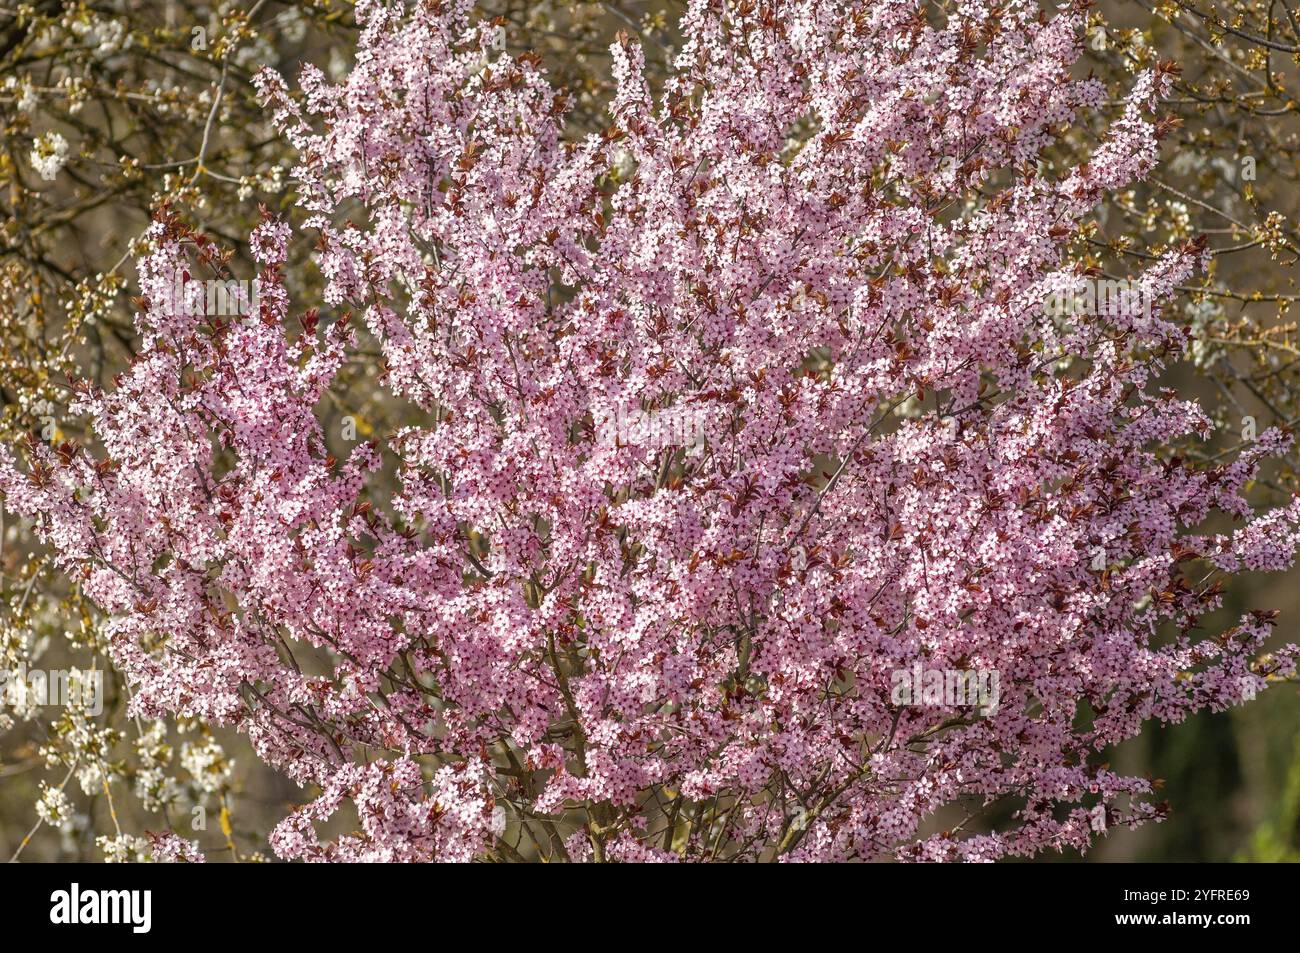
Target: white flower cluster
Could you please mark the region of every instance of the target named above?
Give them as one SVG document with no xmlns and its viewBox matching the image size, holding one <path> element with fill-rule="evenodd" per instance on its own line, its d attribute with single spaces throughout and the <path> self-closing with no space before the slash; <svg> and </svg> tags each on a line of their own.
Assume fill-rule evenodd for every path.
<svg viewBox="0 0 1300 953">
<path fill-rule="evenodd" d="M 35 171 L 44 180 L 52 182 L 69 159 L 69 146 L 65 138 L 57 132 L 48 132 L 35 141 L 30 154 L 30 161 Z"/>
<path fill-rule="evenodd" d="M 118 20 L 92 18 L 88 20 L 79 20 L 72 23 L 71 30 L 76 37 L 92 49 L 96 58 L 103 59 L 130 46 L 131 40 L 124 23 Z"/>
<path fill-rule="evenodd" d="M 21 79 L 12 75 L 5 78 L 0 84 L 0 92 L 14 97 L 14 102 L 18 111 L 31 114 L 35 110 L 39 102 L 36 92 L 29 79 L 25 77 Z"/>
<path fill-rule="evenodd" d="M 221 746 L 210 738 L 205 738 L 202 744 L 186 742 L 182 746 L 180 760 L 182 767 L 192 775 L 195 784 L 203 793 L 212 794 L 219 793 L 225 786 L 232 773 L 234 764 L 226 756 Z"/>
<path fill-rule="evenodd" d="M 197 841 L 187 841 L 173 833 L 169 834 L 156 834 L 145 837 L 123 834 L 114 837 L 102 836 L 96 839 L 96 846 L 103 852 L 106 863 L 130 863 L 151 862 L 155 863 L 200 862 L 204 860 Z"/>
<path fill-rule="evenodd" d="M 140 767 L 135 776 L 134 791 L 147 811 L 159 811 L 176 800 L 179 794 L 179 788 L 174 779 L 165 772 L 172 759 L 172 749 L 166 740 L 167 725 L 161 721 L 154 721 L 135 742 L 135 749 L 140 761 Z"/>
<path fill-rule="evenodd" d="M 147 862 L 151 855 L 149 843 L 145 837 L 123 834 L 115 837 L 102 836 L 96 839 L 96 846 L 103 852 L 105 863 L 132 863 Z"/>
<path fill-rule="evenodd" d="M 72 805 L 61 787 L 52 787 L 42 781 L 41 786 L 41 794 L 36 805 L 36 810 L 40 819 L 53 827 L 62 829 L 71 826 L 73 815 Z"/>
</svg>

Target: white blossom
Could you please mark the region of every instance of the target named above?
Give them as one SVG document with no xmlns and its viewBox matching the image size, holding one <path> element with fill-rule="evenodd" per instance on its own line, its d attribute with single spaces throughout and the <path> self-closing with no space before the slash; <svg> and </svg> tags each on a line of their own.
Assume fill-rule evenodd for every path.
<svg viewBox="0 0 1300 953">
<path fill-rule="evenodd" d="M 53 181 L 61 169 L 68 162 L 69 146 L 63 136 L 56 132 L 48 132 L 36 141 L 30 153 L 30 160 L 34 169 L 41 178 L 47 181 Z"/>
</svg>

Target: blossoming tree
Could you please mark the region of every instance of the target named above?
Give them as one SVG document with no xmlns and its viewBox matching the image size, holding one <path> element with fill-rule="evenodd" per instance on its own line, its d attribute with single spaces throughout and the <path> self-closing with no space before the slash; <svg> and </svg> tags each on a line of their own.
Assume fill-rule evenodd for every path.
<svg viewBox="0 0 1300 953">
<path fill-rule="evenodd" d="M 1133 280 L 1146 308 L 1111 300 L 1086 315 L 1044 307 L 1044 299 L 1082 279 L 1063 251 L 1099 200 L 1154 166 L 1168 64 L 1137 78 L 1121 118 L 1082 166 L 1054 162 L 1053 146 L 1078 111 L 1100 107 L 1107 90 L 1073 75 L 1086 3 L 1046 17 L 1024 0 L 967 3 L 927 13 L 910 0 L 693 1 L 670 77 L 653 89 L 636 43 L 620 38 L 608 130 L 570 136 L 566 101 L 531 56 L 506 54 L 464 0 L 367 0 L 355 69 L 338 85 L 305 68 L 300 99 L 272 72 L 259 85 L 300 159 L 298 192 L 328 285 L 320 311 L 290 301 L 280 273 L 294 231 L 270 214 L 249 240 L 262 269 L 251 315 L 221 319 L 176 301 L 175 279 L 224 278 L 224 258 L 207 238 L 162 215 L 141 272 L 140 354 L 109 391 L 76 385 L 98 445 L 31 446 L 0 464 L 6 506 L 32 518 L 66 570 L 111 617 L 112 657 L 131 682 L 136 711 L 238 727 L 264 760 L 314 792 L 271 836 L 280 857 L 315 859 L 988 859 L 1086 845 L 1105 828 L 1161 817 L 1149 780 L 1112 773 L 1103 752 L 1151 723 L 1233 705 L 1294 670 L 1294 645 L 1266 654 L 1270 614 L 1222 622 L 1220 580 L 1233 572 L 1290 565 L 1300 504 L 1256 515 L 1242 494 L 1264 457 L 1288 445 L 1276 430 L 1218 461 L 1194 462 L 1177 449 L 1208 437 L 1208 417 L 1159 383 L 1187 337 L 1157 306 L 1203 257 L 1198 243 L 1171 250 Z M 410 408 L 410 425 L 335 459 L 316 411 L 337 372 L 369 341 L 383 352 L 382 386 Z M 893 674 L 914 668 L 998 672 L 997 706 L 899 703 Z M 698 433 L 601 423 L 669 413 L 698 422 Z"/>
</svg>

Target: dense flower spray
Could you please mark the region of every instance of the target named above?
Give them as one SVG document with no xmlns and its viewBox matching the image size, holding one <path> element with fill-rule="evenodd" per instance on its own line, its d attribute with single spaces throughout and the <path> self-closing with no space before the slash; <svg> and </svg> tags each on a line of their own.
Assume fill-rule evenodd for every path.
<svg viewBox="0 0 1300 953">
<path fill-rule="evenodd" d="M 912 0 L 690 3 L 672 76 L 652 90 L 636 43 L 620 38 L 609 129 L 583 138 L 566 135 L 566 102 L 530 56 L 505 54 L 465 1 L 366 2 L 355 69 L 337 86 L 308 66 L 298 100 L 272 72 L 259 80 L 278 125 L 301 155 L 300 196 L 318 247 L 331 320 L 292 311 L 280 272 L 292 230 L 269 214 L 250 240 L 262 267 L 253 314 L 216 319 L 173 305 L 174 274 L 221 267 L 212 245 L 166 216 L 154 224 L 141 271 L 140 355 L 107 393 L 81 384 L 78 410 L 93 419 L 99 448 L 33 446 L 0 468 L 7 506 L 34 518 L 66 569 L 111 616 L 112 649 L 141 714 L 238 726 L 266 761 L 319 794 L 277 826 L 271 842 L 281 857 L 315 859 L 985 859 L 1088 844 L 1103 829 L 1161 816 L 1148 780 L 1112 773 L 1099 755 L 1149 722 L 1232 705 L 1294 670 L 1294 646 L 1262 656 L 1271 616 L 1215 625 L 1224 574 L 1291 564 L 1300 503 L 1257 517 L 1241 496 L 1263 457 L 1287 445 L 1278 431 L 1214 465 L 1191 464 L 1175 448 L 1208 437 L 1208 417 L 1158 383 L 1188 336 L 1157 304 L 1200 263 L 1201 245 L 1172 249 L 1132 282 L 1149 308 L 1108 297 L 1084 316 L 1043 302 L 1081 279 L 1063 251 L 1100 198 L 1151 169 L 1162 129 L 1153 110 L 1174 69 L 1165 65 L 1135 80 L 1123 115 L 1084 166 L 1055 166 L 1051 149 L 1077 113 L 1106 101 L 1101 83 L 1073 78 L 1084 3 L 1044 16 L 1035 2 L 973 0 L 927 17 Z M 334 460 L 314 410 L 363 335 L 383 349 L 385 387 L 411 407 L 410 426 Z M 897 694 L 897 672 L 994 672 L 997 704 Z M 351 801 L 356 830 L 326 839 L 318 829 Z M 1241 521 L 1233 534 L 1204 529 L 1218 513 Z"/>
</svg>

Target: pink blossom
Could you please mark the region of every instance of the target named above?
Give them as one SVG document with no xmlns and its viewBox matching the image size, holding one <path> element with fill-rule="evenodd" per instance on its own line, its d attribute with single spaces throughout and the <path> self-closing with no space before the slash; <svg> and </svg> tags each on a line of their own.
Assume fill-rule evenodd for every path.
<svg viewBox="0 0 1300 953">
<path fill-rule="evenodd" d="M 1145 726 L 1235 704 L 1294 668 L 1294 646 L 1260 658 L 1272 619 L 1251 614 L 1225 633 L 1200 629 L 1222 600 L 1203 576 L 1291 564 L 1300 508 L 1254 516 L 1240 496 L 1259 455 L 1205 467 L 1164 451 L 1209 435 L 1201 408 L 1158 387 L 1186 337 L 1172 315 L 1104 313 L 1069 322 L 1043 313 L 1044 296 L 1077 270 L 1065 246 L 1100 198 L 1153 168 L 1163 68 L 1137 78 L 1123 116 L 1086 166 L 1054 170 L 1039 161 L 1076 115 L 1106 99 L 1097 81 L 1070 78 L 1085 20 L 1082 3 L 1044 19 L 1028 0 L 963 3 L 937 24 L 903 0 L 690 3 L 672 77 L 656 96 L 632 39 L 611 50 L 618 88 L 605 134 L 576 137 L 565 123 L 567 101 L 530 56 L 489 57 L 467 2 L 365 2 L 356 68 L 338 86 L 307 69 L 301 102 L 270 72 L 258 80 L 279 127 L 302 155 L 297 174 L 332 313 L 348 307 L 383 349 L 386 389 L 420 411 L 392 440 L 330 459 L 314 408 L 357 345 L 347 320 L 297 323 L 279 271 L 292 231 L 271 217 L 249 239 L 260 265 L 258 313 L 228 321 L 145 308 L 139 357 L 108 393 L 80 383 L 78 411 L 93 420 L 98 447 L 31 448 L 25 465 L 3 456 L 5 506 L 34 518 L 63 566 L 112 617 L 112 650 L 143 716 L 185 715 L 241 729 L 264 761 L 320 794 L 279 823 L 271 842 L 280 857 L 316 860 L 459 860 L 531 849 L 578 859 L 990 860 L 1091 844 L 1098 803 L 1110 827 L 1162 817 L 1148 781 L 1106 770 L 1101 753 Z M 1001 673 L 997 710 L 893 704 L 890 673 L 913 666 Z M 698 409 L 713 421 L 702 450 L 602 437 L 595 420 L 620 406 Z M 162 218 L 139 268 L 148 299 L 195 254 L 190 232 Z M 1135 277 L 1159 300 L 1201 262 L 1192 243 Z M 993 833 L 937 828 L 939 811 L 1007 803 L 1013 817 Z M 316 827 L 350 803 L 359 830 L 322 843 Z M 1196 534 L 1216 510 L 1244 518 L 1231 538 Z M 305 652 L 332 660 L 327 675 L 298 666 Z"/>
</svg>

